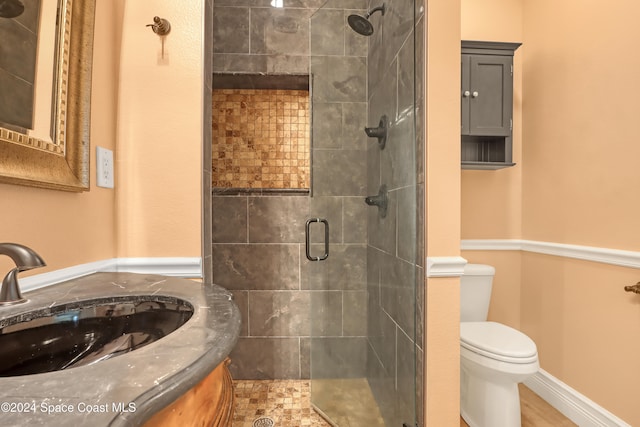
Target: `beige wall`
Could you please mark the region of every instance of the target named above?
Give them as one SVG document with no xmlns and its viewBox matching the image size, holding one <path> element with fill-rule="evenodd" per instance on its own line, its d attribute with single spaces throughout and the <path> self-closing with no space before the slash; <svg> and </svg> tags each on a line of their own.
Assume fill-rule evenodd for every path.
<svg viewBox="0 0 640 427">
<path fill-rule="evenodd" d="M 201 253 L 201 185 L 202 157 L 204 56 L 203 47 L 203 30 L 204 0 L 175 1 L 167 0 L 156 0 L 152 2 L 129 1 L 125 3 L 122 37 L 122 56 L 120 68 L 118 123 L 118 153 L 116 161 L 117 208 L 118 222 L 117 231 L 118 257 L 198 257 Z M 151 23 L 154 15 L 167 18 L 172 26 L 171 33 L 163 39 L 144 25 Z"/>
<path fill-rule="evenodd" d="M 117 22 L 117 12 L 112 1 L 98 0 L 96 10 L 94 62 L 92 92 L 91 153 L 91 192 L 72 193 L 4 184 L 0 184 L 0 198 L 2 205 L 0 216 L 0 241 L 22 243 L 36 250 L 47 263 L 47 267 L 34 270 L 33 275 L 93 261 L 113 258 L 116 254 L 114 191 L 95 187 L 95 146 L 114 149 L 116 118 L 116 81 L 118 62 L 118 47 L 113 38 L 112 27 Z M 7 257 L 0 257 L 0 275 L 13 266 Z"/>
<path fill-rule="evenodd" d="M 461 174 L 461 233 L 463 239 L 475 239 L 502 238 L 507 239 L 520 238 L 522 231 L 521 199 L 522 185 L 522 79 L 523 72 L 522 59 L 527 46 L 521 46 L 514 55 L 514 103 L 513 160 L 517 166 L 492 172 L 484 171 L 463 170 Z M 522 0 L 492 0 L 481 2 L 470 0 L 461 0 L 461 38 L 465 40 L 477 40 L 511 42 L 523 42 L 522 13 Z M 520 252 L 464 251 L 462 255 L 471 263 L 485 263 L 495 266 L 497 273 L 495 279 L 489 315 L 491 319 L 518 328 L 520 324 Z"/>
<path fill-rule="evenodd" d="M 635 101 L 640 95 L 640 82 L 637 77 L 640 66 L 640 56 L 631 54 L 636 50 L 636 41 L 640 34 L 637 17 L 640 13 L 640 4 L 629 0 L 615 2 L 604 8 L 593 3 L 575 0 L 563 2 L 539 1 L 525 5 L 525 28 L 527 43 L 525 94 L 526 98 L 524 134 L 527 142 L 524 151 L 526 158 L 523 207 L 526 235 L 528 239 L 636 250 L 640 247 L 640 230 L 637 226 L 640 198 L 636 197 L 640 175 L 640 146 L 637 142 L 637 106 Z"/>
<path fill-rule="evenodd" d="M 453 256 L 459 254 L 460 194 L 460 175 L 459 171 L 460 153 L 460 100 L 459 96 L 460 56 L 460 2 L 448 0 L 428 0 L 427 13 L 426 106 L 427 116 L 426 155 L 426 245 L 426 256 Z M 425 425 L 436 426 L 458 426 L 459 419 L 459 278 L 429 278 L 426 283 L 425 304 Z"/>
<path fill-rule="evenodd" d="M 634 294 L 625 293 L 622 288 L 625 284 L 637 283 L 639 275 L 639 270 L 530 253 L 523 254 L 522 289 L 522 328 L 538 345 L 541 367 L 631 425 L 640 425 L 640 413 L 637 403 L 639 374 L 637 368 L 637 362 L 640 351 L 640 298 Z"/>
<path fill-rule="evenodd" d="M 461 178 L 462 182 L 461 201 L 462 208 L 461 225 L 462 238 L 467 239 L 500 238 L 520 238 L 522 229 L 521 198 L 522 176 L 523 172 L 522 147 L 522 94 L 523 58 L 526 52 L 526 43 L 516 51 L 514 57 L 514 97 L 513 160 L 516 166 L 492 172 L 467 170 L 462 171 Z M 480 2 L 473 0 L 461 0 L 461 38 L 465 40 L 499 41 L 506 42 L 523 42 L 522 18 L 523 0 L 487 0 Z"/>
<path fill-rule="evenodd" d="M 640 12 L 640 6 L 629 0 L 606 6 L 574 0 L 559 3 L 548 0 L 532 2 L 493 1 L 480 5 L 463 0 L 462 37 L 524 42 L 516 55 L 516 94 L 515 115 L 521 114 L 521 124 L 516 120 L 514 128 L 520 134 L 516 151 L 519 165 L 504 172 L 462 172 L 462 237 L 466 239 L 483 238 L 515 238 L 639 251 L 640 233 L 636 218 L 640 201 L 635 195 L 640 176 L 637 160 L 640 156 L 640 145 L 634 141 L 636 109 L 634 103 L 640 93 L 640 84 L 636 77 L 640 64 L 640 58 L 632 54 L 640 29 L 635 20 Z M 640 414 L 633 400 L 640 377 L 632 366 L 639 352 L 640 323 L 638 319 L 640 298 L 623 292 L 622 287 L 639 281 L 639 270 L 525 252 L 464 251 L 463 256 L 473 262 L 485 262 L 498 267 L 489 318 L 518 327 L 534 339 L 538 346 L 542 368 L 632 425 L 640 424 Z"/>
<path fill-rule="evenodd" d="M 31 273 L 36 274 L 90 262 L 118 257 L 154 257 L 158 256 L 197 257 L 201 255 L 201 197 L 203 94 L 203 0 L 136 2 L 97 0 L 92 95 L 91 154 L 91 191 L 79 194 L 0 184 L 0 196 L 4 208 L 0 216 L 0 240 L 26 244 L 42 255 L 48 265 Z M 101 146 L 115 151 L 115 190 L 95 187 L 95 146 Z M 172 31 L 165 41 L 163 58 L 161 38 L 145 27 L 155 15 L 165 16 L 171 20 Z M 0 272 L 13 267 L 8 257 L 0 257 Z"/>
<path fill-rule="evenodd" d="M 631 250 L 640 250 L 639 199 L 636 195 L 640 181 L 640 147 L 636 139 L 637 107 L 634 101 L 640 97 L 640 83 L 637 79 L 640 57 L 633 55 L 640 32 L 636 17 L 640 15 L 640 5 L 630 0 L 608 3 L 606 8 L 592 2 L 541 0 L 524 4 L 524 32 L 527 45 L 524 86 L 524 117 L 523 237 L 527 239 Z M 632 366 L 640 351 L 640 298 L 623 292 L 623 286 L 636 283 L 640 278 L 638 270 L 528 253 L 523 255 L 522 286 L 522 327 L 538 343 L 542 367 L 632 425 L 640 425 L 640 414 L 635 403 L 640 375 Z"/>
</svg>

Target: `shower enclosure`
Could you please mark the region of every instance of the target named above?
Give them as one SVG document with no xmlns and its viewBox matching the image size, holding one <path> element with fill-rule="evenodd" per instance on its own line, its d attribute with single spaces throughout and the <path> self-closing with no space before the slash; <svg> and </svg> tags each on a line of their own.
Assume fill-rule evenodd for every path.
<svg viewBox="0 0 640 427">
<path fill-rule="evenodd" d="M 263 0 L 218 0 L 214 2 L 212 165 L 212 266 L 214 282 L 231 290 L 243 316 L 243 329 L 230 358 L 233 379 L 255 381 L 261 386 L 284 379 L 306 389 L 310 377 L 313 408 L 335 426 L 343 427 L 412 426 L 421 424 L 423 242 L 421 222 L 424 202 L 422 70 L 423 8 L 420 0 L 326 0 L 272 2 Z"/>
<path fill-rule="evenodd" d="M 421 299 L 419 291 L 422 281 L 420 264 L 422 239 L 418 222 L 421 218 L 418 144 L 416 140 L 416 71 L 415 50 L 416 6 L 413 1 L 391 1 L 367 4 L 368 10 L 335 9 L 335 3 L 329 0 L 310 17 L 310 61 L 312 128 L 311 174 L 312 178 L 306 234 L 305 256 L 302 263 L 303 280 L 312 291 L 310 354 L 311 398 L 314 409 L 335 426 L 415 426 L 418 421 L 416 394 L 419 388 L 415 380 L 421 375 Z"/>
</svg>

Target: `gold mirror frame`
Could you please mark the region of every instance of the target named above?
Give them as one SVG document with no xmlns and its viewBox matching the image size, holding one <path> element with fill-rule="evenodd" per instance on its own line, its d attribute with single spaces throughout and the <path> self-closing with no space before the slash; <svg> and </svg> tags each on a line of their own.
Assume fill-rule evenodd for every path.
<svg viewBox="0 0 640 427">
<path fill-rule="evenodd" d="M 58 39 L 55 78 L 54 84 L 56 97 L 52 106 L 54 110 L 54 139 L 53 143 L 31 137 L 22 133 L 0 127 L 0 182 L 76 192 L 87 191 L 90 187 L 90 143 L 91 81 L 95 8 L 95 0 L 59 0 L 61 23 L 58 28 Z"/>
</svg>

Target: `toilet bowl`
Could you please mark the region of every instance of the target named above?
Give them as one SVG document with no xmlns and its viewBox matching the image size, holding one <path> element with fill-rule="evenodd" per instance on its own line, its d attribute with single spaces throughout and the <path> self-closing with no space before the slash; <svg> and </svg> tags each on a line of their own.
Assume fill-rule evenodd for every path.
<svg viewBox="0 0 640 427">
<path fill-rule="evenodd" d="M 510 327 L 494 322 L 461 322 L 461 415 L 470 427 L 516 427 L 521 425 L 521 420 L 518 384 L 538 371 L 539 365 L 535 343 L 524 334 Z"/>
<path fill-rule="evenodd" d="M 460 382 L 461 400 L 461 415 L 470 427 L 521 427 L 521 420 L 518 384 L 538 371 L 539 365 L 536 345 L 531 339 L 521 332 L 500 323 L 486 321 L 493 277 L 495 270 L 491 266 L 467 264 L 461 282 L 460 358 L 461 362 Z"/>
</svg>

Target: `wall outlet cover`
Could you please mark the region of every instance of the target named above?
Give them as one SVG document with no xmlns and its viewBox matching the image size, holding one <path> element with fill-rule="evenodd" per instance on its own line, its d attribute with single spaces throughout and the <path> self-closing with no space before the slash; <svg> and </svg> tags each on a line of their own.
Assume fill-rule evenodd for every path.
<svg viewBox="0 0 640 427">
<path fill-rule="evenodd" d="M 114 168 L 113 151 L 100 147 L 96 147 L 97 181 L 97 186 L 107 188 L 114 188 Z"/>
</svg>

